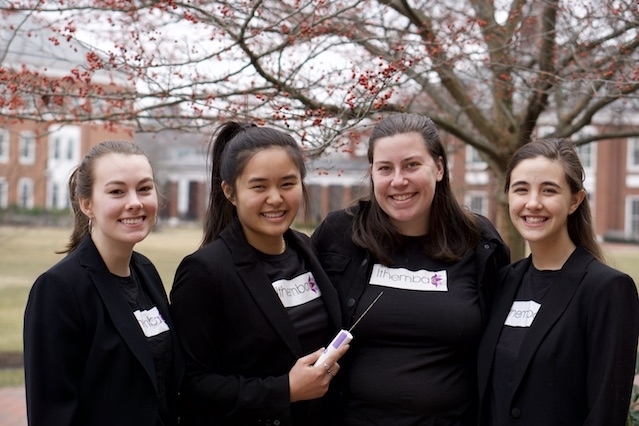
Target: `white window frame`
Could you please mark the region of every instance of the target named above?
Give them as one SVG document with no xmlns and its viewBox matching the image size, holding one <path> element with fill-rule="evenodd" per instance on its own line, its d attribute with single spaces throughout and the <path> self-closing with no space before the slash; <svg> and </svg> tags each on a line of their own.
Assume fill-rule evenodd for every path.
<svg viewBox="0 0 639 426">
<path fill-rule="evenodd" d="M 577 153 L 586 173 L 590 171 L 594 171 L 596 169 L 597 159 L 597 150 L 598 144 L 595 142 L 589 142 L 591 143 L 581 145 L 576 147 Z"/>
<path fill-rule="evenodd" d="M 62 141 L 60 137 L 59 136 L 55 136 L 51 142 L 51 149 L 50 158 L 57 160 L 60 159 L 61 155 L 62 147 Z"/>
<path fill-rule="evenodd" d="M 472 146 L 467 144 L 466 146 L 465 155 L 466 155 L 465 160 L 466 170 L 471 170 L 475 171 L 480 170 L 486 170 L 488 167 L 487 163 L 481 158 L 477 149 Z"/>
<path fill-rule="evenodd" d="M 629 239 L 639 240 L 639 196 L 635 195 L 626 197 L 626 201 L 624 223 L 624 237 Z M 637 210 L 635 222 L 636 222 L 636 229 L 633 229 L 633 204 L 637 202 Z"/>
<path fill-rule="evenodd" d="M 488 216 L 489 202 L 489 198 L 487 192 L 483 191 L 469 191 L 464 194 L 464 198 L 465 204 L 472 212 L 479 214 L 483 216 Z M 480 212 L 473 208 L 474 200 L 481 200 L 481 205 Z"/>
<path fill-rule="evenodd" d="M 20 164 L 35 164 L 36 151 L 35 134 L 30 131 L 22 131 L 19 135 L 19 160 Z"/>
<path fill-rule="evenodd" d="M 34 206 L 34 184 L 32 179 L 28 178 L 20 178 L 18 181 L 18 194 L 17 205 L 22 208 L 28 209 L 32 209 Z"/>
<path fill-rule="evenodd" d="M 627 141 L 627 167 L 628 171 L 639 172 L 639 137 L 630 137 Z M 635 163 L 635 152 L 637 157 Z"/>
<path fill-rule="evenodd" d="M 10 132 L 6 129 L 0 129 L 0 163 L 9 163 L 10 138 Z"/>
<path fill-rule="evenodd" d="M 0 177 L 0 208 L 4 209 L 8 208 L 8 197 L 9 185 L 6 178 L 4 177 Z"/>
</svg>

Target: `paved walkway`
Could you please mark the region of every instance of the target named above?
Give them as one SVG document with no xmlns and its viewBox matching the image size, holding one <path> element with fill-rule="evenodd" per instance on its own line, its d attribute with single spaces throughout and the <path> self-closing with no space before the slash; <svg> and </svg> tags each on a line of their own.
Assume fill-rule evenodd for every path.
<svg viewBox="0 0 639 426">
<path fill-rule="evenodd" d="M 24 387 L 0 387 L 0 426 L 27 426 L 26 413 L 26 408 Z"/>
</svg>

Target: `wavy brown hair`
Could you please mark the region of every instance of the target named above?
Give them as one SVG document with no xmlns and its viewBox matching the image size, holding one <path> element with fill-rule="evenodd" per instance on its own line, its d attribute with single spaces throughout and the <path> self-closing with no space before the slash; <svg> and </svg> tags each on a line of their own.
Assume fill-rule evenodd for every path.
<svg viewBox="0 0 639 426">
<path fill-rule="evenodd" d="M 376 143 L 379 139 L 409 133 L 416 133 L 420 135 L 427 150 L 435 161 L 440 160 L 443 167 L 443 178 L 436 184 L 435 193 L 427 225 L 428 233 L 424 238 L 426 254 L 443 262 L 453 262 L 458 260 L 465 254 L 474 249 L 480 238 L 480 229 L 475 217 L 458 203 L 450 184 L 446 150 L 440 140 L 436 126 L 430 118 L 421 115 L 401 113 L 388 116 L 379 121 L 373 130 L 369 141 L 368 154 L 369 165 L 373 165 L 373 157 Z M 356 244 L 367 249 L 382 262 L 388 264 L 392 253 L 400 244 L 401 236 L 375 198 L 373 183 L 371 177 L 370 193 L 365 199 L 370 201 L 367 206 L 357 213 L 354 220 L 353 239 Z"/>
<path fill-rule="evenodd" d="M 511 158 L 507 166 L 504 190 L 507 195 L 510 186 L 512 171 L 522 161 L 539 157 L 543 157 L 553 161 L 557 161 L 563 166 L 566 180 L 573 195 L 580 191 L 586 191 L 583 184 L 585 177 L 585 172 L 574 145 L 570 140 L 562 138 L 549 138 L 531 141 L 519 148 Z M 569 236 L 574 244 L 582 246 L 601 262 L 605 263 L 605 257 L 596 237 L 588 197 L 586 196 L 575 211 L 568 216 L 567 223 Z"/>
</svg>

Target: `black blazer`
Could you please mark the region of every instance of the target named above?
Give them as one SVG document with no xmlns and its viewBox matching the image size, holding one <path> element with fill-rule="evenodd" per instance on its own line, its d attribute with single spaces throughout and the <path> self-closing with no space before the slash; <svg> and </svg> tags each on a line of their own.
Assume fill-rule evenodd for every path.
<svg viewBox="0 0 639 426">
<path fill-rule="evenodd" d="M 24 355 L 28 420 L 30 426 L 48 425 L 109 426 L 156 426 L 159 403 L 153 359 L 146 339 L 116 279 L 111 275 L 91 239 L 88 235 L 76 249 L 38 278 L 31 289 L 26 308 L 24 322 Z M 170 408 L 176 425 L 177 421 L 177 384 L 181 378 L 183 364 L 177 338 L 169 316 L 168 301 L 160 278 L 154 266 L 146 257 L 134 252 L 131 261 L 131 266 L 170 328 L 173 342 L 173 375 L 167 380 Z"/>
<path fill-rule="evenodd" d="M 305 355 L 289 316 L 273 289 L 256 252 L 246 241 L 238 221 L 234 220 L 216 240 L 183 259 L 177 270 L 174 285 L 171 291 L 172 314 L 182 340 L 186 364 L 186 372 L 183 390 L 184 424 L 191 425 L 291 425 L 291 409 L 288 372 L 299 357 Z M 307 236 L 296 231 L 290 230 L 285 233 L 286 242 L 295 250 L 301 252 L 316 280 L 335 332 L 339 329 L 340 310 L 337 295 L 314 255 Z"/>
<path fill-rule="evenodd" d="M 549 290 L 537 315 L 524 340 L 514 370 L 508 410 L 511 425 L 536 425 L 553 426 L 588 425 L 607 426 L 624 425 L 628 411 L 634 373 L 639 327 L 639 303 L 635 285 L 630 277 L 599 262 L 582 247 L 578 247 L 561 269 L 561 278 Z M 531 263 L 530 257 L 505 268 L 500 281 L 501 285 L 490 320 L 481 342 L 478 361 L 478 375 L 483 424 L 488 424 L 485 420 L 495 348 L 504 323 L 523 277 Z"/>
</svg>

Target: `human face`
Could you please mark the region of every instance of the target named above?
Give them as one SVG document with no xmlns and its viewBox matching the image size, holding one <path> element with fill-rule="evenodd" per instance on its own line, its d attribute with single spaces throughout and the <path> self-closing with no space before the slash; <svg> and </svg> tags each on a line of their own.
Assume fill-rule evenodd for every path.
<svg viewBox="0 0 639 426">
<path fill-rule="evenodd" d="M 414 132 L 379 138 L 374 145 L 371 173 L 375 198 L 381 208 L 389 217 L 391 222 L 401 234 L 409 236 L 419 236 L 427 233 L 431 206 L 435 193 L 436 184 L 443 179 L 444 168 L 441 158 L 434 159 L 429 152 L 421 135 Z"/>
<path fill-rule="evenodd" d="M 508 198 L 510 218 L 515 228 L 529 244 L 532 250 L 544 248 L 559 250 L 567 247 L 574 246 L 568 234 L 567 222 L 568 216 L 574 212 L 582 201 L 585 195 L 584 191 L 572 194 L 566 178 L 565 171 L 561 163 L 555 160 L 550 160 L 544 157 L 536 157 L 521 161 L 511 172 L 510 185 L 508 189 Z"/>
<path fill-rule="evenodd" d="M 274 147 L 257 152 L 247 163 L 242 173 L 236 180 L 234 189 L 224 181 L 222 187 L 226 196 L 234 205 L 246 238 L 250 245 L 266 254 L 279 254 L 284 250 L 283 234 L 291 225 L 296 216 L 303 198 L 302 180 L 300 171 L 285 148 Z"/>
<path fill-rule="evenodd" d="M 155 224 L 158 207 L 158 198 L 154 183 L 152 169 L 146 157 L 142 155 L 136 155 L 112 153 L 98 158 L 94 164 L 94 184 L 91 198 L 80 200 L 81 209 L 87 217 L 91 218 L 92 226 L 91 234 L 96 246 L 131 249 L 138 242 L 143 240 L 151 231 Z"/>
</svg>

